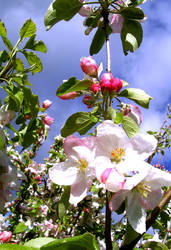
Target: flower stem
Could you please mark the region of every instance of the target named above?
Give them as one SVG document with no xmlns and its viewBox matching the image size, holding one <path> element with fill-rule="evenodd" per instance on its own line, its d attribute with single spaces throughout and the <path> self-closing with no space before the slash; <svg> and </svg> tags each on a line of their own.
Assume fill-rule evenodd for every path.
<svg viewBox="0 0 171 250">
<path fill-rule="evenodd" d="M 109 201 L 108 192 L 106 189 L 106 207 L 105 222 L 105 238 L 106 246 L 106 250 L 112 250 L 111 232 L 111 210 L 109 208 Z"/>
</svg>

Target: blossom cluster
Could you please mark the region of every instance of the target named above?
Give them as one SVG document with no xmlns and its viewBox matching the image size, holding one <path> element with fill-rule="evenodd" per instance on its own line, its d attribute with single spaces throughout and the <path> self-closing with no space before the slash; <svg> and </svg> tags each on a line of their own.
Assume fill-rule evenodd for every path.
<svg viewBox="0 0 171 250">
<path fill-rule="evenodd" d="M 120 126 L 115 124 L 110 120 L 105 120 L 104 122 L 97 126 L 97 136 L 92 136 L 80 138 L 72 135 L 67 137 L 64 141 L 64 151 L 68 159 L 64 162 L 60 162 L 53 165 L 49 172 L 50 179 L 55 183 L 59 185 L 71 185 L 69 203 L 76 205 L 87 196 L 95 178 L 102 185 L 104 189 L 113 193 L 109 206 L 112 211 L 117 210 L 125 199 L 127 200 L 127 204 L 126 208 L 127 216 L 129 222 L 136 232 L 143 233 L 146 229 L 145 223 L 146 215 L 146 210 L 154 208 L 159 202 L 162 196 L 162 191 L 161 187 L 171 185 L 171 179 L 170 174 L 154 167 L 146 162 L 145 159 L 151 155 L 157 146 L 157 141 L 152 135 L 139 133 L 130 139 L 129 140 L 124 131 Z"/>
</svg>

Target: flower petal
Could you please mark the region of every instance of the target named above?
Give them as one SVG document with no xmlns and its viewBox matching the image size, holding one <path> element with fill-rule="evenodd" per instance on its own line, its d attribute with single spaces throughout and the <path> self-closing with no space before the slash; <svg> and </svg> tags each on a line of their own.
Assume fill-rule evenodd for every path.
<svg viewBox="0 0 171 250">
<path fill-rule="evenodd" d="M 147 177 L 146 176 L 145 181 L 149 182 L 153 191 L 154 190 L 161 188 L 163 186 L 171 186 L 171 174 L 164 171 L 156 168 L 152 166 L 151 167 Z"/>
<path fill-rule="evenodd" d="M 97 144 L 102 147 L 97 152 L 98 155 L 106 155 L 110 156 L 111 153 L 113 149 L 118 148 L 125 148 L 128 142 L 128 139 L 123 129 L 117 125 L 115 124 L 110 120 L 105 120 L 103 123 L 97 126 Z"/>
<path fill-rule="evenodd" d="M 141 159 L 144 160 L 152 154 L 155 149 L 157 145 L 157 141 L 154 136 L 147 134 L 137 134 L 137 135 L 132 138 L 131 138 L 130 142 L 132 146 L 134 151 L 136 151 L 136 152 Z"/>
<path fill-rule="evenodd" d="M 116 210 L 120 207 L 122 203 L 125 199 L 128 193 L 128 191 L 122 190 L 118 192 L 113 195 L 110 201 L 109 206 L 110 209 L 115 211 Z"/>
<path fill-rule="evenodd" d="M 151 210 L 155 208 L 161 200 L 162 196 L 163 193 L 161 189 L 157 189 L 159 190 L 154 190 L 148 194 L 150 195 L 146 196 L 148 197 L 146 198 L 141 195 L 139 195 L 139 201 L 141 205 L 142 206 L 146 209 L 150 209 Z"/>
<path fill-rule="evenodd" d="M 84 179 L 86 178 L 82 179 L 82 181 L 76 184 L 74 184 L 71 186 L 70 197 L 69 201 L 70 203 L 75 205 L 85 198 L 87 195 L 91 185 L 89 184 L 88 186 L 86 179 Z"/>
<path fill-rule="evenodd" d="M 128 196 L 127 203 L 127 217 L 130 224 L 135 231 L 141 234 L 145 232 L 146 230 L 146 214 L 145 209 L 141 207 L 138 201 L 138 194 L 135 192 L 130 192 Z"/>
<path fill-rule="evenodd" d="M 74 162 L 73 162 L 69 160 L 67 161 L 55 164 L 54 165 L 53 167 L 49 169 L 49 176 L 52 181 L 53 182 L 59 185 L 71 185 L 80 181 L 81 175 L 79 168 L 76 167 Z"/>
</svg>

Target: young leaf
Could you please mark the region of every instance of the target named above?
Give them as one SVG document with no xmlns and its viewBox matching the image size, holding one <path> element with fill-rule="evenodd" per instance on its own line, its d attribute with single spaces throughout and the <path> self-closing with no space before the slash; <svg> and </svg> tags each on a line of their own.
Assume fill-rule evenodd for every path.
<svg viewBox="0 0 171 250">
<path fill-rule="evenodd" d="M 6 37 L 7 34 L 5 26 L 3 22 L 1 20 L 0 22 L 0 36 L 2 37 Z"/>
<path fill-rule="evenodd" d="M 34 249 L 40 250 L 42 246 L 47 245 L 49 243 L 54 241 L 56 239 L 49 237 L 41 237 L 34 239 L 30 240 L 24 244 L 25 248 L 26 246 Z"/>
<path fill-rule="evenodd" d="M 67 21 L 71 19 L 80 9 L 82 7 L 82 3 L 78 0 L 54 0 L 50 5 L 45 15 L 44 23 L 46 27 L 47 31 L 48 30 L 54 25 L 58 22 L 62 20 L 66 20 Z"/>
<path fill-rule="evenodd" d="M 105 40 L 105 32 L 103 28 L 101 27 L 99 27 L 96 32 L 92 41 L 90 48 L 90 55 L 97 54 L 102 48 L 104 44 Z"/>
<path fill-rule="evenodd" d="M 2 37 L 2 39 L 6 47 L 11 51 L 13 48 L 12 44 L 11 43 L 7 37 Z"/>
<path fill-rule="evenodd" d="M 69 93 L 73 91 L 79 91 L 84 90 L 91 86 L 92 82 L 92 81 L 87 79 L 83 80 L 80 80 L 82 81 L 76 79 L 75 77 L 72 77 L 70 78 L 61 85 L 57 90 L 56 95 L 59 96 L 60 96 L 64 94 Z"/>
<path fill-rule="evenodd" d="M 17 234 L 20 233 L 24 232 L 24 230 L 25 232 L 28 227 L 24 224 L 26 223 L 22 222 L 18 224 L 15 226 L 15 227 L 13 232 Z"/>
<path fill-rule="evenodd" d="M 122 120 L 122 124 L 123 128 L 128 136 L 130 138 L 131 138 L 136 135 L 139 131 L 139 128 L 135 121 L 131 118 L 127 116 L 124 116 Z"/>
<path fill-rule="evenodd" d="M 34 248 L 21 245 L 13 244 L 3 244 L 1 245 L 0 246 L 0 250 L 37 250 L 41 248 Z"/>
<path fill-rule="evenodd" d="M 36 30 L 36 27 L 34 23 L 31 19 L 28 19 L 24 24 L 20 30 L 20 39 L 23 40 L 23 39 L 31 36 L 35 34 Z"/>
<path fill-rule="evenodd" d="M 35 34 L 31 36 L 27 42 L 24 47 L 24 49 L 30 49 L 35 51 L 39 51 L 43 53 L 46 53 L 47 51 L 47 49 L 43 41 L 39 40 L 41 41 L 36 42 L 35 38 L 36 36 L 36 34 Z"/>
<path fill-rule="evenodd" d="M 129 19 L 133 19 L 140 20 L 144 18 L 144 14 L 142 10 L 140 8 L 128 7 L 126 8 L 125 8 L 122 10 L 121 10 L 120 14 L 124 17 Z"/>
<path fill-rule="evenodd" d="M 17 58 L 14 60 L 14 66 L 17 72 L 23 72 L 24 68 L 24 65 L 21 59 Z"/>
<path fill-rule="evenodd" d="M 32 74 L 35 74 L 37 72 L 41 72 L 42 70 L 42 64 L 40 59 L 36 54 L 32 52 L 24 51 L 23 53 L 27 60 L 30 66 L 36 65 L 35 66 L 32 71 Z"/>
<path fill-rule="evenodd" d="M 37 117 L 37 115 L 39 111 L 39 100 L 38 96 L 33 94 L 30 88 L 24 87 L 23 91 L 24 93 L 24 112 L 26 113 L 30 113 L 32 119 Z"/>
<path fill-rule="evenodd" d="M 126 88 L 128 89 L 124 89 L 119 95 L 119 96 L 128 98 L 128 99 L 132 100 L 141 106 L 145 108 L 148 108 L 149 107 L 149 103 L 152 98 L 151 96 L 150 96 L 142 90 L 137 88 Z"/>
<path fill-rule="evenodd" d="M 85 134 L 91 128 L 97 123 L 97 121 L 93 122 L 92 123 L 91 117 L 91 113 L 85 112 L 77 112 L 69 117 L 64 125 L 61 130 L 61 135 L 64 137 L 68 136 L 76 132 L 77 132 L 81 135 Z"/>
<path fill-rule="evenodd" d="M 133 52 L 137 49 L 138 49 L 142 41 L 143 36 L 143 32 L 141 24 L 137 21 L 124 18 L 124 20 L 121 32 L 121 37 L 124 54 L 127 55 L 128 53 L 128 51 Z"/>
<path fill-rule="evenodd" d="M 2 51 L 0 51 L 0 65 L 4 62 L 6 62 L 9 58 L 9 57 L 8 53 L 4 50 Z"/>
<path fill-rule="evenodd" d="M 60 239 L 53 241 L 48 244 L 41 247 L 41 250 L 57 250 L 55 249 L 62 250 L 68 249 L 81 250 L 99 250 L 99 248 L 96 241 L 94 236 L 90 233 L 86 232 L 85 234 L 78 236 L 62 239 Z"/>
<path fill-rule="evenodd" d="M 61 198 L 59 202 L 58 200 L 58 215 L 60 219 L 62 219 L 66 212 L 68 208 L 70 203 L 69 204 L 70 191 L 70 187 L 68 186 L 66 187 L 65 188 L 64 193 L 63 193 Z"/>
</svg>

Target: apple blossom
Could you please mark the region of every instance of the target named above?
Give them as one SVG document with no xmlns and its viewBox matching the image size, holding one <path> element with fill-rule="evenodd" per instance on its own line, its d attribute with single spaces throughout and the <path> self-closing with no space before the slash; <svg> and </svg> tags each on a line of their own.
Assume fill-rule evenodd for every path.
<svg viewBox="0 0 171 250">
<path fill-rule="evenodd" d="M 122 107 L 122 112 L 124 116 L 128 116 L 134 120 L 137 124 L 139 126 L 141 125 L 142 121 L 142 115 L 141 111 L 138 106 L 130 104 L 123 104 Z"/>
<path fill-rule="evenodd" d="M 138 134 L 129 140 L 126 134 L 122 128 L 115 124 L 110 120 L 106 120 L 101 124 L 97 126 L 97 136 L 96 140 L 97 142 L 95 163 L 96 167 L 96 176 L 99 181 L 104 184 L 106 189 L 113 192 L 116 192 L 122 189 L 127 189 L 129 184 L 129 178 L 126 177 L 130 172 L 145 168 L 150 165 L 144 161 L 154 150 L 157 144 L 157 140 L 151 135 L 145 134 Z"/>
<path fill-rule="evenodd" d="M 92 12 L 91 7 L 86 4 L 82 6 L 78 13 L 82 16 L 84 17 L 88 17 L 91 13 Z M 84 3 L 85 1 L 84 0 L 80 0 L 80 2 Z"/>
<path fill-rule="evenodd" d="M 128 220 L 131 225 L 136 232 L 141 233 L 146 232 L 146 227 L 145 223 L 146 219 L 146 210 L 150 209 L 151 210 L 157 206 L 161 199 L 163 193 L 161 187 L 164 186 L 171 186 L 171 175 L 168 173 L 152 166 L 145 166 L 141 169 L 137 168 L 140 174 L 136 174 L 129 178 L 129 185 L 127 182 L 127 186 L 125 190 L 122 190 L 114 194 L 111 200 L 109 205 L 111 210 L 115 210 L 119 208 L 122 202 L 127 198 L 127 208 L 126 208 Z"/>
<path fill-rule="evenodd" d="M 16 114 L 16 112 L 12 110 L 8 110 L 8 105 L 4 105 L 0 107 L 0 125 L 4 126 L 9 123 L 9 122 L 15 118 Z"/>
<path fill-rule="evenodd" d="M 58 96 L 58 97 L 63 100 L 68 100 L 76 98 L 78 95 L 78 93 L 74 91 L 60 96 Z"/>
<path fill-rule="evenodd" d="M 76 204 L 82 200 L 87 195 L 92 183 L 93 178 L 95 177 L 93 161 L 94 161 L 94 153 L 95 137 L 86 137 L 81 139 L 74 136 L 68 136 L 64 141 L 64 151 L 68 158 L 65 162 L 61 162 L 53 165 L 53 166 L 49 171 L 49 176 L 52 181 L 53 182 L 59 185 L 71 185 L 70 197 L 69 202 L 72 204 Z"/>
<path fill-rule="evenodd" d="M 101 78 L 100 83 L 101 88 L 102 92 L 106 92 L 106 91 L 110 93 L 114 92 L 118 93 L 122 87 L 123 83 L 122 82 L 119 78 L 114 78 L 112 74 L 110 73 L 104 73 Z"/>
<path fill-rule="evenodd" d="M 90 56 L 88 57 L 82 57 L 80 60 L 80 65 L 84 73 L 90 76 L 95 77 L 97 76 L 98 72 L 98 66 L 95 60 Z"/>
<path fill-rule="evenodd" d="M 10 231 L 2 231 L 4 232 L 0 232 L 0 240 L 2 243 L 6 243 L 10 241 L 12 237 L 12 232 Z"/>
<path fill-rule="evenodd" d="M 52 125 L 53 121 L 54 123 L 54 118 L 51 117 L 47 115 L 45 115 L 42 120 L 43 120 L 44 124 L 49 126 Z"/>
<path fill-rule="evenodd" d="M 47 99 L 48 100 L 44 100 L 42 104 L 42 107 L 46 109 L 47 109 L 51 106 L 52 102 L 53 101 L 51 101 Z"/>
</svg>

